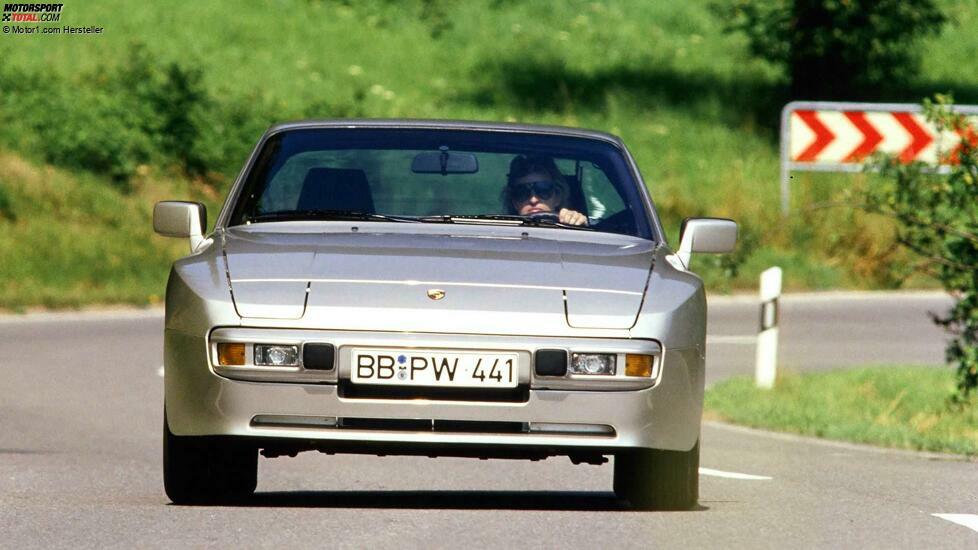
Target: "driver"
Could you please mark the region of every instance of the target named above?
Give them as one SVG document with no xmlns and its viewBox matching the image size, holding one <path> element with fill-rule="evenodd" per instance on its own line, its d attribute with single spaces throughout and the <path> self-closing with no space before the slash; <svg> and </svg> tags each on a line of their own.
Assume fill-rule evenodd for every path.
<svg viewBox="0 0 978 550">
<path fill-rule="evenodd" d="M 571 225 L 585 225 L 589 222 L 584 214 L 566 207 L 570 194 L 570 188 L 551 157 L 534 155 L 529 156 L 519 155 L 511 161 L 507 184 L 503 192 L 504 205 L 509 213 L 524 216 L 530 216 L 538 214 L 549 214 L 556 215 L 560 223 Z"/>
</svg>

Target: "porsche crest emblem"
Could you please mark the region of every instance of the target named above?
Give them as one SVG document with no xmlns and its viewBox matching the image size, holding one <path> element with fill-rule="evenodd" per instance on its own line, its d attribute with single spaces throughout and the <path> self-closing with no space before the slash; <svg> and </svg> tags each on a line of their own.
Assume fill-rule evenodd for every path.
<svg viewBox="0 0 978 550">
<path fill-rule="evenodd" d="M 445 291 L 440 289 L 429 289 L 427 292 L 427 296 L 432 300 L 440 300 L 445 297 Z"/>
</svg>

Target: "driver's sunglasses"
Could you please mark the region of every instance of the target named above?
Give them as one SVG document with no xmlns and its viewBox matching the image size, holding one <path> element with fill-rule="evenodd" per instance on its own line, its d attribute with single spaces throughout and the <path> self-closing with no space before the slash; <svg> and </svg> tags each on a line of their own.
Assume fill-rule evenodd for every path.
<svg viewBox="0 0 978 550">
<path fill-rule="evenodd" d="M 539 181 L 530 183 L 516 184 L 511 185 L 511 195 L 514 200 L 520 202 L 524 202 L 535 196 L 544 201 L 551 199 L 557 191 L 557 185 L 552 181 Z"/>
</svg>

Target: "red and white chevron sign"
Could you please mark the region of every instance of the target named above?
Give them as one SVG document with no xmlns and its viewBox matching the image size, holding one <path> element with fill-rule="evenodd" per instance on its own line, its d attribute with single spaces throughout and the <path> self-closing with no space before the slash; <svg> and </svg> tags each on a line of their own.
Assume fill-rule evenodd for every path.
<svg viewBox="0 0 978 550">
<path fill-rule="evenodd" d="M 858 103 L 838 102 L 791 102 L 783 108 L 781 118 L 781 212 L 788 215 L 791 172 L 795 170 L 855 172 L 863 169 L 861 165 L 871 155 L 878 152 L 895 155 L 904 163 L 919 161 L 937 165 L 956 164 L 964 140 L 978 145 L 978 106 L 953 106 L 954 111 L 969 117 L 967 128 L 956 131 L 940 131 L 926 120 L 919 105 L 911 104 Z"/>
<path fill-rule="evenodd" d="M 959 132 L 939 132 L 936 127 L 927 121 L 922 113 L 909 111 L 888 111 L 864 109 L 799 109 L 791 111 L 789 120 L 790 134 L 790 162 L 795 163 L 836 164 L 861 163 L 874 153 L 880 152 L 897 156 L 902 162 L 920 161 L 933 164 L 945 164 L 954 162 L 963 139 L 976 140 L 975 134 L 966 130 Z"/>
</svg>

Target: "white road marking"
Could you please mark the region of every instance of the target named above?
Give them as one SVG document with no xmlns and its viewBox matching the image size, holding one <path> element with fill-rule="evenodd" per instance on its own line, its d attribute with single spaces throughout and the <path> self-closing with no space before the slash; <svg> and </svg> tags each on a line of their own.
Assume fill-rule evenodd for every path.
<svg viewBox="0 0 978 550">
<path fill-rule="evenodd" d="M 851 451 L 866 452 L 878 454 L 896 455 L 933 460 L 939 460 L 955 462 L 968 461 L 969 457 L 962 455 L 881 447 L 864 444 L 830 440 L 809 436 L 745 427 L 714 420 L 704 420 L 702 424 L 708 427 L 748 435 L 784 441 L 827 447 L 832 447 Z"/>
<path fill-rule="evenodd" d="M 824 291 L 789 293 L 781 294 L 781 304 L 802 304 L 828 302 L 850 302 L 856 300 L 882 300 L 886 301 L 899 300 L 931 300 L 946 299 L 949 303 L 951 299 L 945 291 L 908 291 L 901 290 L 897 291 Z M 759 305 L 760 301 L 756 293 L 744 294 L 722 295 L 711 294 L 707 296 L 708 306 L 719 306 L 741 304 L 754 304 Z"/>
<path fill-rule="evenodd" d="M 164 375 L 164 366 L 160 366 L 158 370 L 157 371 L 158 376 L 163 377 Z"/>
<path fill-rule="evenodd" d="M 935 517 L 949 521 L 968 528 L 974 531 L 978 532 L 978 515 L 972 514 L 931 514 Z"/>
<path fill-rule="evenodd" d="M 720 344 L 743 345 L 754 345 L 757 341 L 757 335 L 707 335 L 706 342 L 708 344 Z"/>
<path fill-rule="evenodd" d="M 772 477 L 724 471 L 700 467 L 699 470 L 699 474 L 702 475 L 717 477 L 732 479 L 747 480 L 769 480 L 773 479 Z"/>
<path fill-rule="evenodd" d="M 21 314 L 0 313 L 0 324 L 32 322 L 42 323 L 51 322 L 64 322 L 103 321 L 150 319 L 163 318 L 165 311 L 161 308 L 151 308 L 143 309 L 120 307 L 121 308 L 101 310 L 97 309 L 85 311 L 58 311 L 32 312 Z"/>
</svg>

